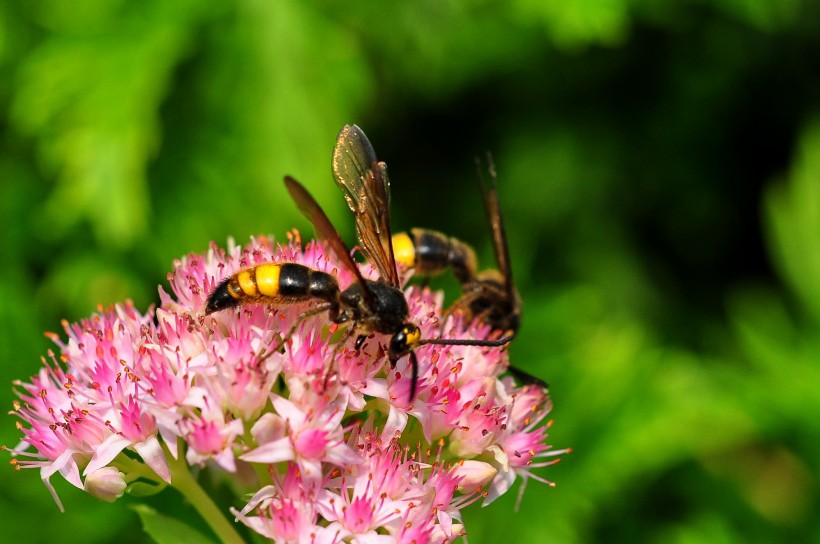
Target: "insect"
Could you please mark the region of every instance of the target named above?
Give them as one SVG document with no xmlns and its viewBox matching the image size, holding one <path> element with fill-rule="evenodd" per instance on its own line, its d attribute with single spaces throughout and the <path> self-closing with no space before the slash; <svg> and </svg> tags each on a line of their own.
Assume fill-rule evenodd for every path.
<svg viewBox="0 0 820 544">
<path fill-rule="evenodd" d="M 427 344 L 479 346 L 503 346 L 511 340 L 511 336 L 492 340 L 423 338 L 418 326 L 409 321 L 409 308 L 400 284 L 392 242 L 389 211 L 390 192 L 386 164 L 377 160 L 372 146 L 362 130 L 355 125 L 346 125 L 339 134 L 333 155 L 332 168 L 334 178 L 354 216 L 358 239 L 366 259 L 376 267 L 380 279 L 370 280 L 364 278 L 341 238 L 317 202 L 301 184 L 291 177 L 285 177 L 285 185 L 300 210 L 313 225 L 318 237 L 326 242 L 344 267 L 354 275 L 354 281 L 342 291 L 335 276 L 297 263 L 266 263 L 242 270 L 221 282 L 209 296 L 205 308 L 206 314 L 250 303 L 268 303 L 274 306 L 313 301 L 315 305 L 299 314 L 291 328 L 284 334 L 278 345 L 259 358 L 263 359 L 279 350 L 304 320 L 324 312 L 333 324 L 350 324 L 338 346 L 356 333 L 355 349 L 361 348 L 369 334 L 374 332 L 390 335 L 387 353 L 391 367 L 408 354 L 411 367 L 410 401 L 415 398 L 419 370 L 414 348 Z"/>
<path fill-rule="evenodd" d="M 485 184 L 479 161 L 477 160 L 479 183 L 486 215 L 491 232 L 497 268 L 478 272 L 474 250 L 466 243 L 436 231 L 425 229 L 412 229 L 409 233 L 398 233 L 393 238 L 394 245 L 399 248 L 397 259 L 404 266 L 414 268 L 417 274 L 428 276 L 443 272 L 448 267 L 452 269 L 462 288 L 462 296 L 451 305 L 445 313 L 462 312 L 467 324 L 476 319 L 490 325 L 494 329 L 514 337 L 520 327 L 521 309 L 521 300 L 513 280 L 507 240 L 497 190 L 497 175 L 492 157 L 488 154 L 487 160 L 490 182 L 489 186 Z M 508 370 L 523 382 L 548 387 L 544 381 L 511 365 Z"/>
<path fill-rule="evenodd" d="M 479 179 L 485 211 L 491 231 L 497 268 L 478 272 L 475 252 L 468 244 L 439 232 L 426 229 L 413 229 L 408 233 L 400 233 L 393 236 L 393 244 L 396 249 L 396 259 L 403 266 L 414 269 L 415 273 L 424 276 L 436 275 L 450 267 L 462 288 L 462 295 L 448 310 L 448 314 L 460 309 L 468 323 L 476 319 L 488 324 L 494 329 L 516 333 L 520 324 L 521 307 L 520 298 L 513 281 L 507 241 L 498 197 L 495 167 L 490 157 L 489 161 L 490 187 L 486 186 L 479 167 Z"/>
<path fill-rule="evenodd" d="M 460 284 L 465 285 L 475 281 L 477 264 L 475 252 L 471 246 L 455 238 L 450 237 L 440 232 L 428 229 L 414 228 L 409 231 L 396 234 L 392 239 L 396 261 L 405 268 L 412 268 L 415 274 L 423 276 L 432 276 L 443 272 L 449 267 L 453 272 Z"/>
</svg>

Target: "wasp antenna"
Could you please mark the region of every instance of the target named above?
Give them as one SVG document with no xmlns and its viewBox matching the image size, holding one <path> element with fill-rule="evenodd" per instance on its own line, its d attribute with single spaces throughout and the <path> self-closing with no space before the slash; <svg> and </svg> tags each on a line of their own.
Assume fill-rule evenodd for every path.
<svg viewBox="0 0 820 544">
<path fill-rule="evenodd" d="M 446 339 L 438 338 L 422 339 L 417 345 L 431 344 L 438 345 L 455 345 L 472 346 L 495 347 L 506 345 L 514 339 L 515 335 L 509 335 L 496 340 L 463 339 Z"/>
</svg>

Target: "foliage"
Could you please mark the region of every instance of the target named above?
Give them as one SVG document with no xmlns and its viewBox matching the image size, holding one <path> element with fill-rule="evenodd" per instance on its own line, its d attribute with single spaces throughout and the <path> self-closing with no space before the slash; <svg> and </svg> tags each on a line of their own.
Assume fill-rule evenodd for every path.
<svg viewBox="0 0 820 544">
<path fill-rule="evenodd" d="M 78 320 L 100 305 L 131 298 L 142 311 L 154 302 L 174 259 L 215 241 L 309 228 L 284 193 L 281 177 L 289 173 L 307 185 L 349 241 L 353 224 L 329 175 L 330 150 L 342 124 L 354 122 L 364 127 L 393 180 L 393 223 L 397 230 L 419 225 L 444 231 L 476 246 L 485 264 L 492 259 L 472 158 L 490 148 L 496 160 L 515 274 L 524 302 L 523 326 L 510 355 L 515 364 L 549 381 L 555 405 L 551 443 L 576 450 L 549 473 L 558 488 L 527 487 L 519 513 L 512 513 L 514 500 L 466 513 L 471 542 L 612 541 L 807 541 L 819 538 L 817 405 L 820 398 L 820 121 L 817 95 L 820 10 L 815 2 L 663 1 L 569 2 L 409 2 L 388 7 L 377 2 L 125 2 L 101 0 L 72 4 L 53 1 L 0 4 L 0 227 L 1 231 L 0 366 L 5 383 L 32 374 L 49 345 L 41 331 L 59 329 L 60 319 Z M 8 474 L 1 500 L 8 540 L 61 541 L 65 534 L 83 534 L 84 542 L 149 542 L 132 510 L 94 501 L 67 487 L 58 489 L 69 512 L 50 524 L 56 509 L 34 473 Z M 161 493 L 147 502 L 162 515 L 192 515 L 173 493 Z M 12 445 L 19 435 L 8 418 L 1 442 Z M 8 387 L 1 400 L 11 407 Z"/>
</svg>

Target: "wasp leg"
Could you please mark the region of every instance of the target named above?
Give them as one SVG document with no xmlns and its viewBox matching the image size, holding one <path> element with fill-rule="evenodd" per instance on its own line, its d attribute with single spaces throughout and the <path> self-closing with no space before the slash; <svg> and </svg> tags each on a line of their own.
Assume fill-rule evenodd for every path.
<svg viewBox="0 0 820 544">
<path fill-rule="evenodd" d="M 465 318 L 469 315 L 470 322 L 474 321 L 476 316 L 470 314 L 470 306 L 480 295 L 479 291 L 465 293 L 444 310 L 441 317 L 441 324 L 439 334 L 443 335 L 446 322 L 449 317 L 460 311 Z M 465 328 L 472 323 L 464 323 Z"/>
<path fill-rule="evenodd" d="M 543 380 L 517 367 L 509 366 L 507 372 L 520 382 L 523 386 L 532 385 L 544 389 L 549 389 L 549 384 Z"/>
<path fill-rule="evenodd" d="M 327 366 L 327 371 L 323 383 L 323 389 L 327 390 L 332 372 L 335 363 L 336 357 L 341 348 L 353 334 L 356 328 L 354 322 L 343 334 L 342 338 L 337 342 L 332 353 L 331 358 Z M 359 340 L 357 337 L 357 345 Z"/>
<path fill-rule="evenodd" d="M 325 302 L 300 313 L 289 330 L 271 349 L 259 354 L 257 362 L 261 363 L 274 353 L 280 351 L 288 340 L 294 335 L 297 329 L 303 322 L 311 317 L 332 309 L 336 305 L 333 303 Z"/>
</svg>

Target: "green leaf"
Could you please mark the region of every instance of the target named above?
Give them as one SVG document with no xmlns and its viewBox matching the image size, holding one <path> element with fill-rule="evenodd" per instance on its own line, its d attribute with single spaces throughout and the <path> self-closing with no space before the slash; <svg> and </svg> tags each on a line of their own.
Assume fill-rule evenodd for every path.
<svg viewBox="0 0 820 544">
<path fill-rule="evenodd" d="M 568 48 L 575 48 L 596 42 L 608 45 L 616 45 L 622 43 L 627 37 L 630 23 L 629 4 L 623 0 L 599 0 L 584 2 L 564 2 L 556 0 L 539 1 L 525 0 L 518 0 L 515 4 L 520 17 L 539 21 L 558 45 Z"/>
<path fill-rule="evenodd" d="M 820 320 L 820 247 L 817 242 L 820 237 L 820 119 L 814 119 L 808 124 L 799 141 L 797 155 L 792 164 L 784 183 L 774 185 L 767 194 L 765 200 L 768 223 L 768 237 L 774 261 L 783 276 L 815 319 Z"/>
<path fill-rule="evenodd" d="M 130 495 L 136 497 L 148 497 L 159 493 L 166 489 L 167 485 L 156 485 L 142 481 L 138 481 L 128 485 L 126 492 Z"/>
<path fill-rule="evenodd" d="M 150 536 L 159 544 L 206 544 L 215 542 L 198 531 L 182 522 L 159 513 L 153 509 L 145 505 L 136 505 L 131 508 L 140 516 L 145 532 Z"/>
<path fill-rule="evenodd" d="M 22 59 L 11 109 L 12 124 L 22 133 L 36 138 L 41 163 L 56 179 L 52 193 L 39 212 L 41 223 L 60 226 L 56 233 L 86 219 L 90 223 L 99 241 L 114 247 L 128 247 L 133 239 L 148 228 L 150 211 L 146 180 L 146 167 L 158 149 L 162 135 L 158 114 L 159 108 L 170 92 L 176 70 L 188 55 L 201 23 L 208 16 L 208 10 L 193 2 L 144 4 L 139 16 L 126 16 L 118 11 L 101 11 L 87 17 L 98 21 L 103 30 L 79 34 L 60 25 Z M 41 235 L 48 236 L 54 229 L 43 228 Z"/>
</svg>

